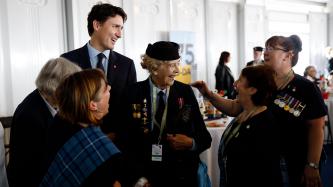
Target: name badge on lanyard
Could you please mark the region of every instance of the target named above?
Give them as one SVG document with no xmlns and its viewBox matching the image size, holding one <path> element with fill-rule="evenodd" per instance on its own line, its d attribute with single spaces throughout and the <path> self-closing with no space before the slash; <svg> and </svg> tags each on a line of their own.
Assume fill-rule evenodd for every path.
<svg viewBox="0 0 333 187">
<path fill-rule="evenodd" d="M 160 144 L 152 144 L 152 161 L 162 161 L 162 145 Z"/>
<path fill-rule="evenodd" d="M 160 142 L 162 138 L 163 131 L 166 125 L 166 116 L 168 108 L 168 103 L 166 100 L 166 103 L 162 118 L 161 124 L 159 124 L 157 123 L 155 118 L 153 119 L 154 121 L 153 125 L 154 124 L 156 124 L 158 127 L 155 128 L 160 128 L 160 131 L 157 144 L 152 144 L 152 156 L 151 160 L 161 162 L 162 160 L 162 146 L 160 143 Z M 155 116 L 157 108 L 156 95 L 157 91 L 155 87 L 153 87 L 152 94 L 153 92 L 152 102 L 153 112 L 153 116 Z M 169 89 L 171 88 L 167 88 L 166 91 L 166 98 L 168 98 L 169 94 Z"/>
</svg>

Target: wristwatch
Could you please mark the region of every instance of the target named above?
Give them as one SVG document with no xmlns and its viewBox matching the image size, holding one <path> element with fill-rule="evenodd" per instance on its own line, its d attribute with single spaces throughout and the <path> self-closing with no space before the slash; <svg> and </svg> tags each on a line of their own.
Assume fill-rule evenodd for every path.
<svg viewBox="0 0 333 187">
<path fill-rule="evenodd" d="M 314 169 L 319 169 L 319 165 L 315 163 L 311 162 L 309 162 L 305 165 Z"/>
</svg>

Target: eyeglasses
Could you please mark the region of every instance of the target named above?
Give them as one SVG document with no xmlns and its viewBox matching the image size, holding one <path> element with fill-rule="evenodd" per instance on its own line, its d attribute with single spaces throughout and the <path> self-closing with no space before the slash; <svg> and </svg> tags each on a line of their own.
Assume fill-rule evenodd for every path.
<svg viewBox="0 0 333 187">
<path fill-rule="evenodd" d="M 275 50 L 280 50 L 286 52 L 290 51 L 289 50 L 281 48 L 275 47 L 268 47 L 264 48 L 264 51 L 268 51 L 269 52 Z"/>
</svg>

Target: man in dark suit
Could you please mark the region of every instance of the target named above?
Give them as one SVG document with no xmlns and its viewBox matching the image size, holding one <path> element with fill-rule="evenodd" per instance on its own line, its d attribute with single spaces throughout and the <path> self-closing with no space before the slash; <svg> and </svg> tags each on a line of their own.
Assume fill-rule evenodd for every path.
<svg viewBox="0 0 333 187">
<path fill-rule="evenodd" d="M 153 44 L 149 44 L 147 48 L 146 53 L 142 58 L 142 67 L 150 72 L 150 77 L 146 80 L 135 84 L 130 87 L 127 94 L 128 103 L 128 117 L 130 125 L 126 139 L 129 141 L 127 145 L 129 149 L 125 150 L 125 155 L 131 168 L 129 176 L 134 178 L 145 177 L 154 186 L 164 187 L 165 186 L 197 186 L 197 172 L 200 159 L 199 154 L 211 146 L 211 138 L 209 133 L 206 128 L 200 112 L 197 101 L 191 87 L 173 79 L 179 74 L 179 67 L 180 58 L 178 53 L 179 45 L 175 43 L 171 42 L 160 41 Z"/>
<path fill-rule="evenodd" d="M 99 68 L 103 70 L 107 77 L 108 83 L 112 86 L 110 103 L 109 114 L 104 117 L 101 127 L 105 133 L 109 133 L 110 137 L 115 140 L 116 133 L 122 128 L 121 121 L 119 113 L 121 105 L 122 105 L 121 100 L 123 92 L 126 86 L 136 82 L 136 73 L 134 61 L 114 51 L 113 50 L 115 44 L 118 39 L 121 38 L 123 26 L 127 18 L 127 16 L 123 9 L 107 3 L 102 4 L 97 4 L 93 6 L 87 18 L 88 24 L 88 32 L 91 38 L 89 42 L 81 48 L 60 55 L 74 62 L 84 69 L 91 68 Z"/>
<path fill-rule="evenodd" d="M 50 59 L 43 67 L 36 80 L 37 89 L 28 95 L 18 106 L 15 111 L 12 122 L 10 136 L 9 163 L 7 168 L 8 182 L 11 187 L 35 187 L 39 185 L 44 174 L 43 167 L 43 160 L 45 153 L 47 130 L 52 121 L 54 116 L 57 112 L 56 109 L 55 92 L 56 88 L 63 78 L 73 73 L 81 70 L 81 68 L 64 58 Z"/>
<path fill-rule="evenodd" d="M 263 64 L 264 62 L 261 57 L 263 52 L 263 47 L 257 46 L 253 48 L 253 58 L 255 59 L 249 62 L 247 62 L 246 66 L 250 66 L 255 65 Z"/>
</svg>

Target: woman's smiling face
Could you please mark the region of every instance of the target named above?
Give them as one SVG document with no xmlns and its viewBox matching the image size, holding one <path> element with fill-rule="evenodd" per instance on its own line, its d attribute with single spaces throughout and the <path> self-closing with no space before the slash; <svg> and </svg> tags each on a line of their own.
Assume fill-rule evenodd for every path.
<svg viewBox="0 0 333 187">
<path fill-rule="evenodd" d="M 178 59 L 176 60 L 170 61 L 162 63 L 158 68 L 158 69 L 151 74 L 153 81 L 156 85 L 162 89 L 163 89 L 172 85 L 173 85 L 175 78 L 179 73 L 179 68 L 180 60 Z"/>
</svg>

